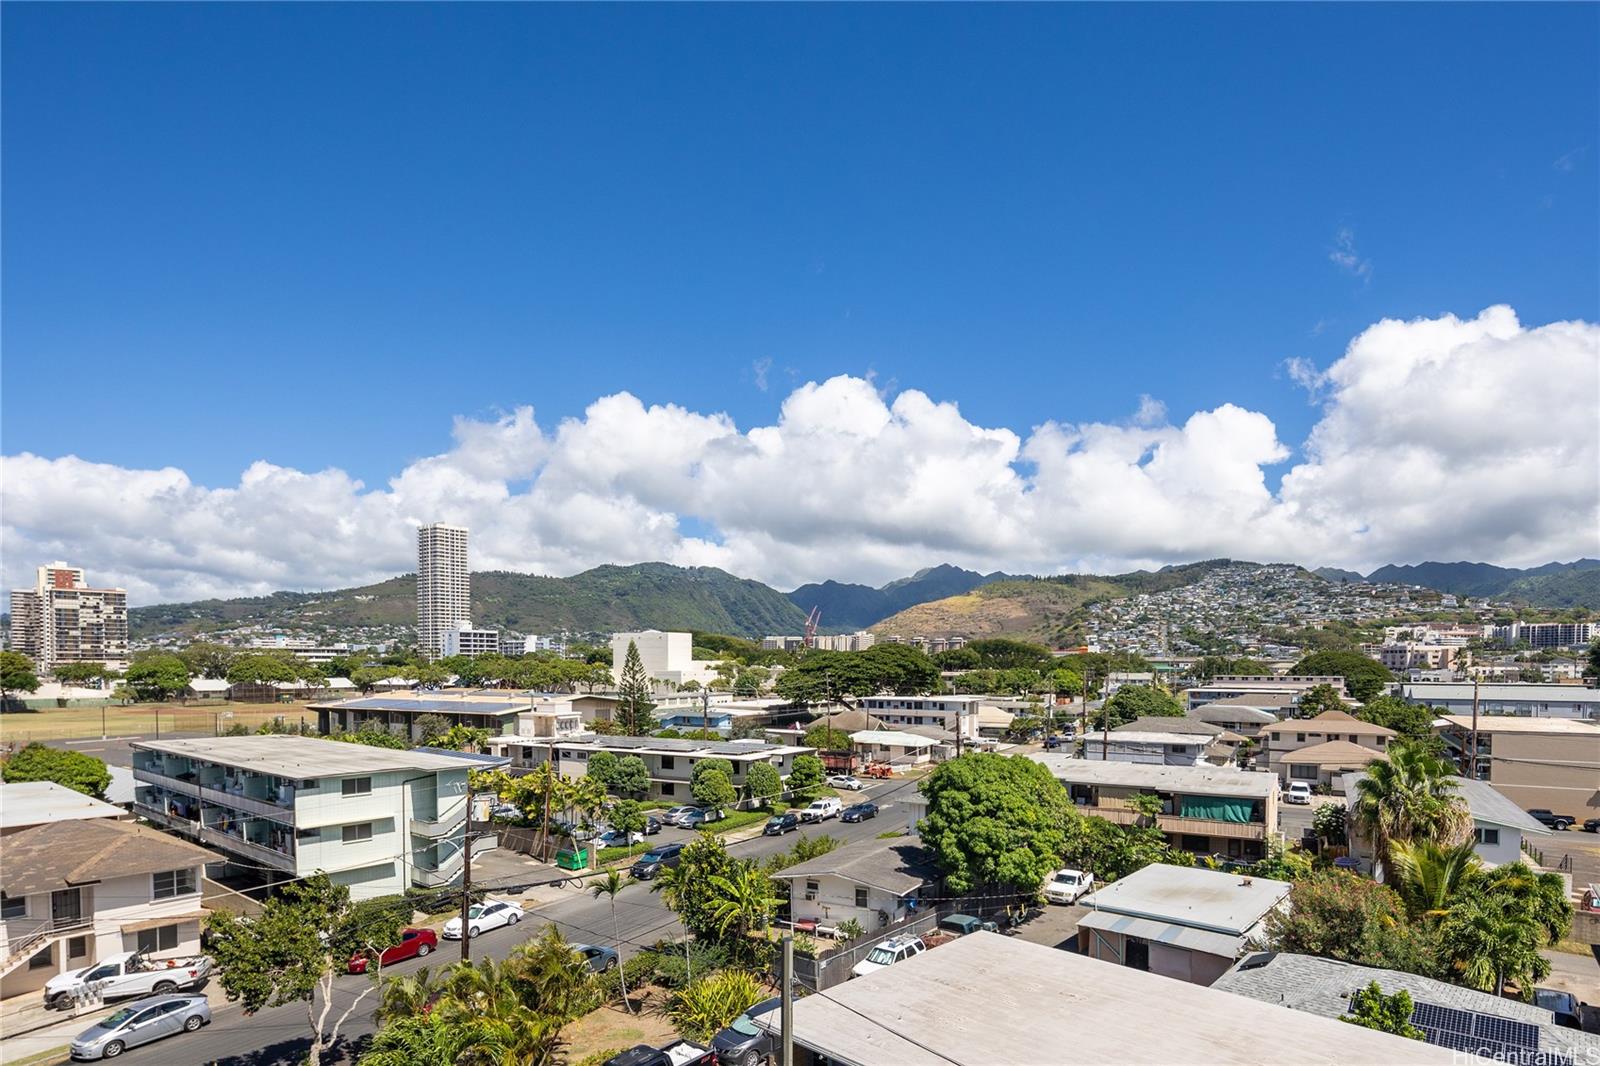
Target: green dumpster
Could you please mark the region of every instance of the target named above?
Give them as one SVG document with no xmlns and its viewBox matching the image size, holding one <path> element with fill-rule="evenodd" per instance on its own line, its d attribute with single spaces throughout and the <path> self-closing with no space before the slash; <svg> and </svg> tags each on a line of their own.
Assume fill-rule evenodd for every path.
<svg viewBox="0 0 1600 1066">
<path fill-rule="evenodd" d="M 584 848 L 573 849 L 563 848 L 556 852 L 556 863 L 560 868 L 568 870 L 580 870 L 587 869 L 589 862 L 588 850 Z"/>
</svg>

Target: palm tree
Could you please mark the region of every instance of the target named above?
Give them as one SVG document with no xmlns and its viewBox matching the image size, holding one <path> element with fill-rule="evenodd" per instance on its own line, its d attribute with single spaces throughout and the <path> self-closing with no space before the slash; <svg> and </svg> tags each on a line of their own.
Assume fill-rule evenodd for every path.
<svg viewBox="0 0 1600 1066">
<path fill-rule="evenodd" d="M 431 973 L 428 967 L 423 967 L 409 975 L 392 977 L 383 980 L 380 993 L 380 1002 L 374 1013 L 374 1021 L 380 1026 L 406 1018 L 420 1015 L 443 993 L 444 987 L 437 972 Z"/>
<path fill-rule="evenodd" d="M 1499 866 L 1487 872 L 1480 883 L 1484 891 L 1506 896 L 1514 909 L 1529 915 L 1542 931 L 1546 942 L 1556 942 L 1568 936 L 1574 911 L 1565 883 L 1558 873 L 1537 871 L 1524 861 Z"/>
<path fill-rule="evenodd" d="M 538 936 L 514 949 L 507 960 L 506 968 L 526 1004 L 543 1014 L 569 1021 L 587 1012 L 592 1004 L 594 980 L 586 962 L 579 957 L 554 925 L 549 925 Z"/>
<path fill-rule="evenodd" d="M 604 810 L 609 798 L 604 784 L 595 778 L 585 776 L 564 782 L 563 798 L 565 807 L 575 826 L 591 828 L 600 812 Z M 590 848 L 589 859 L 594 860 L 594 849 Z"/>
<path fill-rule="evenodd" d="M 1453 766 L 1425 746 L 1415 743 L 1398 743 L 1391 746 L 1386 760 L 1374 760 L 1357 784 L 1353 818 L 1357 826 L 1372 843 L 1378 864 L 1385 870 L 1391 868 L 1390 849 L 1394 842 L 1421 839 L 1452 847 L 1471 835 L 1471 816 L 1457 792 Z"/>
<path fill-rule="evenodd" d="M 1453 908 L 1441 926 L 1441 945 L 1452 969 L 1466 986 L 1503 995 L 1507 980 L 1515 981 L 1526 998 L 1531 998 L 1534 985 L 1549 974 L 1550 965 L 1540 952 L 1544 931 L 1535 916 L 1519 908 L 1510 897 L 1484 892 L 1474 892 Z"/>
<path fill-rule="evenodd" d="M 632 880 L 622 875 L 615 869 L 610 869 L 604 879 L 590 886 L 591 895 L 596 899 L 605 894 L 609 899 L 613 921 L 613 936 L 614 944 L 620 956 L 622 942 L 620 936 L 617 914 L 617 896 Z M 632 1008 L 629 1002 L 625 976 L 625 968 L 619 965 L 619 980 L 624 1005 L 632 1013 Z"/>
<path fill-rule="evenodd" d="M 764 928 L 779 905 L 771 880 L 762 869 L 752 863 L 744 863 L 726 875 L 713 875 L 708 879 L 716 894 L 709 907 L 710 916 L 719 934 L 726 937 L 731 926 L 735 929 L 740 947 L 748 947 L 750 933 L 759 926 Z"/>
<path fill-rule="evenodd" d="M 1426 840 L 1401 841 L 1391 842 L 1389 853 L 1388 879 L 1413 915 L 1440 917 L 1447 913 L 1460 892 L 1478 876 L 1482 864 L 1475 851 L 1475 843 L 1470 840 L 1448 847 Z"/>
</svg>

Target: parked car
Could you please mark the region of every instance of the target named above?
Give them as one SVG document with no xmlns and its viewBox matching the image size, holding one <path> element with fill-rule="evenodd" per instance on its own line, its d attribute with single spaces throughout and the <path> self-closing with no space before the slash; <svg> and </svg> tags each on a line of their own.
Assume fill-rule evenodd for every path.
<svg viewBox="0 0 1600 1066">
<path fill-rule="evenodd" d="M 616 950 L 601 946 L 586 944 L 573 945 L 573 950 L 582 957 L 592 972 L 599 973 L 609 971 L 616 968 L 619 964 L 619 956 Z"/>
<path fill-rule="evenodd" d="M 763 827 L 763 835 L 772 836 L 780 836 L 784 833 L 798 829 L 800 825 L 800 820 L 798 816 L 790 811 L 770 817 Z"/>
<path fill-rule="evenodd" d="M 646 822 L 644 831 L 645 835 L 654 835 L 658 834 L 662 831 L 663 825 L 662 821 L 652 814 L 646 818 Z"/>
<path fill-rule="evenodd" d="M 781 997 L 773 997 L 752 1006 L 714 1036 L 711 1046 L 721 1066 L 755 1066 L 766 1058 L 775 1056 L 777 1052 L 777 1038 L 754 1025 L 752 1018 L 781 1008 Z"/>
<path fill-rule="evenodd" d="M 611 847 L 624 846 L 643 843 L 645 834 L 641 832 L 624 833 L 620 830 L 608 829 L 600 834 L 596 839 L 595 843 L 600 847 Z"/>
<path fill-rule="evenodd" d="M 875 817 L 879 809 L 877 805 L 871 802 L 860 802 L 845 808 L 841 811 L 839 816 L 841 822 L 850 823 L 860 822 Z"/>
<path fill-rule="evenodd" d="M 1301 781 L 1291 782 L 1284 794 L 1284 801 L 1291 804 L 1309 805 L 1313 793 L 1309 783 Z"/>
<path fill-rule="evenodd" d="M 1564 831 L 1571 827 L 1577 820 L 1571 815 L 1558 815 L 1548 809 L 1534 808 L 1527 811 L 1529 815 L 1546 826 L 1557 831 Z"/>
<path fill-rule="evenodd" d="M 660 817 L 663 823 L 667 825 L 677 825 L 679 818 L 696 808 L 692 806 L 674 806 L 661 813 Z"/>
<path fill-rule="evenodd" d="M 1070 904 L 1074 903 L 1085 894 L 1092 890 L 1094 878 L 1092 874 L 1068 868 L 1056 871 L 1045 883 L 1043 890 L 1046 901 L 1051 903 Z"/>
<path fill-rule="evenodd" d="M 680 842 L 655 845 L 635 862 L 630 870 L 631 876 L 639 880 L 647 880 L 656 877 L 664 868 L 675 867 L 679 864 L 684 844 Z"/>
<path fill-rule="evenodd" d="M 1536 1006 L 1552 1011 L 1555 1023 L 1559 1026 L 1575 1029 L 1582 1029 L 1579 1000 L 1572 993 L 1553 989 L 1535 987 L 1533 1001 Z"/>
<path fill-rule="evenodd" d="M 857 977 L 864 976 L 919 954 L 928 949 L 923 940 L 917 936 L 897 936 L 884 940 L 871 949 L 865 958 L 852 969 L 852 976 Z"/>
<path fill-rule="evenodd" d="M 681 816 L 677 823 L 679 827 L 691 830 L 697 830 L 704 825 L 720 821 L 726 817 L 725 812 L 719 809 L 711 808 L 693 808 L 687 813 Z"/>
<path fill-rule="evenodd" d="M 510 803 L 500 802 L 490 806 L 489 813 L 492 818 L 496 818 L 512 820 L 519 820 L 523 818 L 523 811 L 518 807 Z"/>
<path fill-rule="evenodd" d="M 837 816 L 843 808 L 842 801 L 836 797 L 825 797 L 814 801 L 801 811 L 799 816 L 802 821 L 808 823 L 820 822 Z"/>
<path fill-rule="evenodd" d="M 1062 742 L 1062 738 L 1055 734 L 1050 734 L 1044 738 L 1044 748 L 1047 750 L 1054 750 L 1059 748 Z"/>
<path fill-rule="evenodd" d="M 437 946 L 438 936 L 433 930 L 424 928 L 408 928 L 402 931 L 400 942 L 385 949 L 379 955 L 380 969 L 414 957 L 425 957 Z M 371 957 L 365 952 L 357 952 L 351 956 L 347 963 L 347 972 L 351 974 L 362 974 L 368 972 Z"/>
<path fill-rule="evenodd" d="M 938 928 L 942 931 L 948 932 L 958 935 L 967 935 L 979 931 L 998 932 L 999 927 L 995 921 L 981 919 L 975 916 L 957 913 L 948 915 L 939 921 Z"/>
<path fill-rule="evenodd" d="M 521 906 L 515 902 L 491 898 L 486 899 L 470 907 L 467 913 L 467 936 L 474 937 L 500 927 L 515 925 L 521 919 L 523 912 Z M 463 935 L 462 917 L 458 916 L 448 920 L 443 929 L 443 938 L 458 941 Z"/>
<path fill-rule="evenodd" d="M 81 1033 L 70 1043 L 70 1057 L 79 1060 L 115 1059 L 128 1049 L 176 1034 L 196 1031 L 211 1021 L 208 1003 L 204 995 L 163 995 L 138 1000 L 125 1006 Z"/>
<path fill-rule="evenodd" d="M 865 787 L 864 783 L 856 777 L 850 774 L 837 774 L 827 777 L 827 783 L 832 787 L 850 790 L 859 790 Z"/>
<path fill-rule="evenodd" d="M 212 960 L 205 956 L 152 960 L 144 953 L 135 951 L 114 954 L 99 963 L 60 974 L 48 981 L 44 989 L 44 1001 L 47 1008 L 64 1009 L 91 993 L 104 1000 L 169 994 L 204 984 L 212 971 Z"/>
<path fill-rule="evenodd" d="M 622 1052 L 607 1060 L 604 1066 L 713 1066 L 717 1059 L 714 1051 L 687 1040 L 679 1040 L 660 1049 L 642 1044 Z"/>
<path fill-rule="evenodd" d="M 1587 819 L 1583 824 L 1583 831 L 1594 833 L 1600 832 L 1600 817 Z"/>
</svg>

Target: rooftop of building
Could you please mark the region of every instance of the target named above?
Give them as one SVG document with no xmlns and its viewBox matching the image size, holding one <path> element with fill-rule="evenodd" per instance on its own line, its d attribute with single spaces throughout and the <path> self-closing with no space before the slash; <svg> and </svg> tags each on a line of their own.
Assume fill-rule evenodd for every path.
<svg viewBox="0 0 1600 1066">
<path fill-rule="evenodd" d="M 1257 709 L 1283 706 L 1284 700 L 1282 694 L 1252 692 L 1236 696 L 1220 698 L 1207 703 L 1205 707 L 1224 707 Z"/>
<path fill-rule="evenodd" d="M 513 743 L 523 746 L 558 746 L 564 750 L 598 751 L 602 750 L 674 756 L 702 756 L 760 758 L 814 752 L 812 747 L 773 744 L 754 740 L 733 741 L 729 740 L 595 735 L 580 739 L 516 736 L 490 737 L 492 743 Z"/>
<path fill-rule="evenodd" d="M 1214 737 L 1224 734 L 1226 730 L 1219 726 L 1193 717 L 1159 716 L 1142 716 L 1122 725 L 1114 727 L 1113 733 L 1161 732 L 1200 735 Z"/>
<path fill-rule="evenodd" d="M 935 737 L 925 736 L 903 730 L 886 730 L 864 730 L 851 734 L 851 741 L 856 744 L 871 744 L 913 747 L 929 747 L 939 742 Z"/>
<path fill-rule="evenodd" d="M 1480 714 L 1477 719 L 1477 729 L 1481 733 L 1562 734 L 1576 736 L 1600 738 L 1600 720 Z M 1457 727 L 1470 730 L 1473 726 L 1472 715 L 1444 715 L 1441 719 Z"/>
<path fill-rule="evenodd" d="M 898 895 L 904 895 L 937 878 L 939 874 L 931 852 L 926 848 L 910 843 L 885 846 L 878 840 L 864 840 L 842 846 L 826 854 L 777 872 L 771 876 L 780 880 L 826 876 L 837 876 Z"/>
<path fill-rule="evenodd" d="M 1268 733 L 1325 732 L 1392 737 L 1397 735 L 1395 730 L 1372 723 L 1363 721 L 1344 711 L 1329 710 L 1309 719 L 1289 719 L 1264 726 L 1261 732 Z"/>
<path fill-rule="evenodd" d="M 1218 738 L 1210 734 L 1186 732 L 1146 730 L 1123 732 L 1113 730 L 1109 735 L 1111 743 L 1134 744 L 1149 743 L 1167 745 L 1205 745 Z M 1085 733 L 1082 738 L 1087 750 L 1092 751 L 1093 745 L 1102 743 L 1107 734 L 1102 731 Z"/>
<path fill-rule="evenodd" d="M 122 808 L 49 781 L 8 783 L 0 785 L 0 829 L 8 830 L 54 822 L 120 817 L 126 813 Z"/>
<path fill-rule="evenodd" d="M 1267 952 L 1247 956 L 1212 985 L 1213 989 L 1330 1018 L 1337 1018 L 1349 1011 L 1351 996 L 1375 981 L 1386 995 L 1405 990 L 1415 1003 L 1424 1003 L 1455 1010 L 1474 1012 L 1539 1027 L 1539 1049 L 1580 1061 L 1600 1061 L 1600 1038 L 1557 1027 L 1549 1010 L 1529 1004 L 1418 975 L 1299 954 Z"/>
<path fill-rule="evenodd" d="M 1196 867 L 1181 867 L 1158 863 L 1150 865 L 1095 890 L 1083 903 L 1096 911 L 1115 913 L 1197 928 L 1234 936 L 1246 935 L 1270 911 L 1286 898 L 1292 886 L 1287 882 Z"/>
<path fill-rule="evenodd" d="M 1292 765 L 1308 765 L 1341 767 L 1348 766 L 1363 766 L 1372 761 L 1386 758 L 1384 752 L 1348 741 L 1340 740 L 1310 745 L 1274 757 L 1280 762 Z"/>
<path fill-rule="evenodd" d="M 1280 788 L 1275 774 L 1211 766 L 1173 766 L 1078 758 L 1055 752 L 1030 753 L 1027 757 L 1043 765 L 1060 780 L 1075 784 L 1121 786 L 1186 794 L 1265 798 L 1275 794 Z"/>
<path fill-rule="evenodd" d="M 11 896 L 50 891 L 67 886 L 90 884 L 114 878 L 171 870 L 217 861 L 220 855 L 181 839 L 130 821 L 101 818 L 41 824 L 5 836 L 5 861 L 0 870 L 0 890 Z"/>
<path fill-rule="evenodd" d="M 1479 699 L 1544 701 L 1542 702 L 1579 702 L 1600 705 L 1600 689 L 1578 685 L 1536 682 L 1485 682 L 1477 686 Z M 1469 700 L 1473 698 L 1475 685 L 1465 682 L 1407 681 L 1400 684 L 1402 695 L 1425 699 Z"/>
<path fill-rule="evenodd" d="M 509 713 L 533 708 L 537 702 L 531 695 L 514 692 L 497 692 L 433 690 L 419 692 L 403 691 L 309 704 L 313 709 L 358 710 L 421 712 Z"/>
<path fill-rule="evenodd" d="M 1063 1062 L 1063 1041 L 1070 1041 L 1072 1062 L 1164 1066 L 1171 1063 L 1258 1064 L 1268 1058 L 1279 1066 L 1395 1066 L 1453 1062 L 1451 1055 L 1439 1048 L 1244 997 L 992 933 L 978 932 L 881 970 L 797 1001 L 792 1008 L 796 1040 L 839 1063 L 905 1066 L 992 1066 L 996 1063 L 1041 1064 Z M 770 1032 L 778 1032 L 778 1011 L 759 1014 L 755 1023 Z"/>
<path fill-rule="evenodd" d="M 137 750 L 155 751 L 290 779 L 311 779 L 400 770 L 432 771 L 471 768 L 477 764 L 457 753 L 445 754 L 374 747 L 369 745 L 288 734 L 258 734 L 252 735 L 158 741 L 135 741 L 132 746 Z"/>
</svg>

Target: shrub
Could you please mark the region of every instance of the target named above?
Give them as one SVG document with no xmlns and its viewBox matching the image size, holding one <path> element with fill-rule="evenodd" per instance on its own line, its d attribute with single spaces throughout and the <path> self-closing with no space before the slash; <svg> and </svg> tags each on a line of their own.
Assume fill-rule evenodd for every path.
<svg viewBox="0 0 1600 1066">
<path fill-rule="evenodd" d="M 727 966 L 732 957 L 726 948 L 712 942 L 690 941 L 686 959 L 683 944 L 667 942 L 658 945 L 654 952 L 653 968 L 654 980 L 666 988 L 675 989 L 690 984 L 691 977 L 699 978 Z"/>
<path fill-rule="evenodd" d="M 703 1042 L 708 1040 L 750 1007 L 763 999 L 767 993 L 759 978 L 752 972 L 744 970 L 722 970 L 699 979 L 674 994 L 667 1005 L 667 1015 L 679 1031 L 692 1040 Z"/>
</svg>

